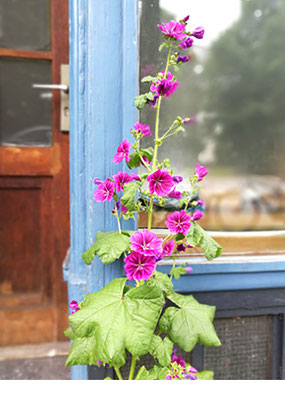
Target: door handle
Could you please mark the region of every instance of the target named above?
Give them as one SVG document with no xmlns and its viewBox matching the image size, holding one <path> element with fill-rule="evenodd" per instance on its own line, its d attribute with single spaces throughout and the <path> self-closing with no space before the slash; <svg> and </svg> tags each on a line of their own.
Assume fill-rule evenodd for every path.
<svg viewBox="0 0 285 398">
<path fill-rule="evenodd" d="M 36 89 L 51 90 L 61 90 L 60 97 L 60 130 L 63 132 L 69 132 L 69 65 L 61 65 L 61 80 L 60 84 L 33 84 L 32 87 Z"/>
<path fill-rule="evenodd" d="M 62 90 L 66 92 L 69 92 L 69 87 L 67 85 L 59 84 L 33 84 L 32 87 L 35 88 L 41 89 L 56 90 Z"/>
</svg>

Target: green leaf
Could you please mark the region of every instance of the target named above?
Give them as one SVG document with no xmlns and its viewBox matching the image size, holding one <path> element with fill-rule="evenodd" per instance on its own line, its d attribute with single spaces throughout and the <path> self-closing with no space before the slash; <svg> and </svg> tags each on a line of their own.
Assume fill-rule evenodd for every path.
<svg viewBox="0 0 285 398">
<path fill-rule="evenodd" d="M 197 376 L 197 380 L 213 380 L 214 378 L 214 372 L 209 370 L 204 370 L 204 371 L 196 373 L 195 375 Z"/>
<path fill-rule="evenodd" d="M 140 150 L 142 154 L 146 156 L 149 161 L 152 161 L 154 151 L 153 147 L 149 147 L 149 148 L 142 149 Z"/>
<path fill-rule="evenodd" d="M 206 258 L 209 260 L 213 260 L 214 258 L 219 257 L 222 253 L 222 249 L 220 245 L 198 224 L 196 222 L 192 222 L 188 233 L 186 238 L 188 243 L 191 245 L 202 247 L 204 253 Z"/>
<path fill-rule="evenodd" d="M 124 185 L 124 192 L 121 198 L 121 203 L 130 211 L 135 211 L 135 206 L 136 200 L 135 195 L 139 185 L 137 182 L 130 182 Z"/>
<path fill-rule="evenodd" d="M 150 353 L 153 357 L 157 359 L 161 365 L 166 367 L 170 364 L 171 360 L 171 356 L 173 348 L 173 342 L 167 337 L 166 337 L 162 340 L 160 336 L 154 335 L 153 336 L 150 348 Z"/>
<path fill-rule="evenodd" d="M 82 254 L 82 258 L 85 263 L 89 265 L 91 264 L 95 256 L 98 255 L 101 261 L 105 264 L 109 264 L 113 262 L 121 256 L 123 252 L 127 250 L 129 247 L 130 242 L 128 236 L 122 233 L 116 231 L 104 232 L 98 231 L 94 244 Z"/>
<path fill-rule="evenodd" d="M 209 306 L 200 304 L 191 296 L 182 295 L 174 293 L 166 297 L 180 308 L 171 307 L 166 309 L 159 323 L 159 326 L 162 331 L 169 334 L 172 341 L 178 344 L 181 348 L 187 352 L 191 351 L 197 342 L 204 344 L 206 346 L 220 346 L 221 344 L 213 326 L 213 322 L 215 310 L 215 306 Z"/>
<path fill-rule="evenodd" d="M 70 329 L 71 328 L 69 328 L 64 331 L 65 337 L 66 335 L 69 339 L 73 340 L 74 336 L 73 330 L 72 332 Z"/>
<path fill-rule="evenodd" d="M 149 371 L 144 367 L 146 366 L 142 366 L 139 370 L 135 378 L 135 380 L 154 380 L 150 378 Z"/>
<path fill-rule="evenodd" d="M 173 290 L 173 285 L 170 279 L 167 274 L 162 273 L 157 271 L 154 271 L 153 275 L 146 283 L 152 286 L 154 286 L 152 285 L 159 287 L 159 288 L 167 293 L 171 293 Z"/>
<path fill-rule="evenodd" d="M 93 357 L 103 362 L 107 362 L 111 365 L 121 366 L 125 363 L 126 349 L 133 355 L 138 357 L 149 352 L 149 350 L 152 338 L 164 300 L 164 297 L 161 290 L 156 287 L 150 287 L 146 284 L 130 289 L 125 292 L 125 283 L 128 278 L 116 278 L 98 292 L 91 294 L 85 296 L 81 309 L 74 314 L 69 318 L 71 326 L 77 338 L 91 337 L 95 337 L 96 343 L 93 353 Z"/>
<path fill-rule="evenodd" d="M 142 84 L 143 83 L 152 83 L 156 82 L 157 78 L 158 77 L 154 77 L 149 75 L 144 77 L 141 79 Z"/>
<path fill-rule="evenodd" d="M 147 92 L 149 93 L 142 94 L 138 96 L 136 96 L 134 102 L 137 109 L 142 109 L 146 104 L 148 99 L 149 100 L 153 100 L 154 94 L 151 92 Z"/>
<path fill-rule="evenodd" d="M 149 375 L 151 378 L 151 380 L 166 380 L 166 377 L 168 372 L 168 368 L 167 367 L 163 367 L 159 365 L 154 365 L 154 367 L 153 368 L 149 370 Z"/>
<path fill-rule="evenodd" d="M 89 337 L 77 338 L 73 341 L 68 357 L 66 361 L 65 366 L 84 365 L 93 365 L 97 364 L 97 359 L 94 355 L 94 349 L 96 344 L 96 340 L 94 336 Z"/>
<path fill-rule="evenodd" d="M 186 269 L 182 267 L 173 267 L 170 272 L 170 276 L 171 275 L 176 279 L 174 280 L 178 280 L 179 279 L 181 275 L 183 275 L 187 273 Z"/>
<path fill-rule="evenodd" d="M 130 161 L 127 162 L 127 165 L 130 169 L 134 169 L 139 167 L 140 163 L 140 158 L 138 153 L 136 152 L 134 152 L 130 154 Z"/>
<path fill-rule="evenodd" d="M 177 241 L 183 240 L 185 237 L 186 236 L 181 233 L 177 233 L 179 234 L 176 234 L 175 239 Z"/>
</svg>

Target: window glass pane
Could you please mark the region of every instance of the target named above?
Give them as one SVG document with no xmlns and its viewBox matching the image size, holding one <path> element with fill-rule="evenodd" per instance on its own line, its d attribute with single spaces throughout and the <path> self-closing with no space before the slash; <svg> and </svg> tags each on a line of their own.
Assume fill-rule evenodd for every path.
<svg viewBox="0 0 285 398">
<path fill-rule="evenodd" d="M 206 208 L 203 224 L 209 230 L 269 230 L 284 229 L 285 187 L 284 175 L 285 131 L 285 44 L 282 33 L 285 22 L 285 0 L 237 0 L 225 1 L 202 0 L 198 2 L 163 0 L 139 1 L 140 17 L 140 78 L 155 74 L 164 69 L 167 50 L 157 53 L 157 49 L 162 40 L 162 33 L 155 25 L 172 19 L 179 20 L 190 14 L 188 27 L 190 31 L 199 26 L 205 26 L 204 40 L 195 39 L 194 46 L 190 49 L 191 61 L 181 67 L 175 74 L 179 82 L 178 90 L 162 102 L 160 126 L 162 135 L 178 115 L 184 117 L 196 116 L 197 121 L 185 127 L 186 131 L 173 139 L 169 139 L 159 150 L 159 160 L 170 158 L 175 174 L 185 177 L 182 187 L 187 190 L 187 178 L 193 174 L 196 162 L 208 167 L 209 174 L 200 185 L 200 199 L 204 200 Z M 141 122 L 150 124 L 154 132 L 155 109 L 147 106 L 140 113 Z M 142 145 L 146 147 L 152 145 L 152 137 L 146 137 Z M 140 86 L 141 93 L 147 92 L 149 86 L 145 83 Z"/>
<path fill-rule="evenodd" d="M 30 50 L 45 50 L 47 51 L 51 49 L 50 18 L 50 0 L 1 0 L 0 5 L 0 48 L 10 48 Z"/>
<path fill-rule="evenodd" d="M 0 145 L 6 145 L 29 146 L 48 146 L 52 144 L 51 114 L 51 92 L 46 92 L 32 88 L 33 83 L 51 83 L 51 64 L 49 61 L 16 59 L 2 58 L 0 61 Z"/>
</svg>

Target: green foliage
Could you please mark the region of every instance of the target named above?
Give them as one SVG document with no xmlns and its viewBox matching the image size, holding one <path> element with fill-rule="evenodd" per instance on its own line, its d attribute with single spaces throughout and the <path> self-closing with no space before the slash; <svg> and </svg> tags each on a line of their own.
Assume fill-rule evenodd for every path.
<svg viewBox="0 0 285 398">
<path fill-rule="evenodd" d="M 165 380 L 168 372 L 168 368 L 167 367 L 163 367 L 159 365 L 155 365 L 154 367 L 149 370 L 146 369 L 145 366 L 142 366 L 139 370 L 135 378 L 135 380 Z"/>
<path fill-rule="evenodd" d="M 92 294 L 86 295 L 82 304 L 81 309 L 74 314 L 69 319 L 75 338 L 74 343 L 79 338 L 88 338 L 93 337 L 96 342 L 92 348 L 91 360 L 95 358 L 101 361 L 120 367 L 125 363 L 126 349 L 133 355 L 138 357 L 149 352 L 153 335 L 164 300 L 164 296 L 159 288 L 145 284 L 139 287 L 130 289 L 125 292 L 125 283 L 128 278 L 117 278 L 112 281 L 101 290 Z M 75 357 L 80 361 L 80 350 Z M 82 353 L 85 359 L 85 350 Z"/>
<path fill-rule="evenodd" d="M 154 96 L 155 95 L 151 92 L 147 92 L 149 93 L 142 94 L 138 96 L 136 96 L 134 102 L 137 109 L 142 109 L 146 104 L 148 99 L 149 100 L 153 100 Z"/>
<path fill-rule="evenodd" d="M 171 293 L 173 290 L 173 285 L 170 279 L 167 274 L 162 273 L 157 271 L 154 271 L 153 275 L 147 282 L 148 285 L 152 286 L 156 286 L 167 293 Z"/>
<path fill-rule="evenodd" d="M 214 378 L 214 372 L 209 370 L 205 370 L 200 372 L 199 372 L 195 374 L 197 376 L 197 380 L 213 380 Z"/>
<path fill-rule="evenodd" d="M 121 203 L 130 211 L 135 211 L 136 197 L 135 199 L 136 192 L 140 184 L 136 182 L 130 182 L 124 185 L 124 192 L 121 198 Z"/>
<path fill-rule="evenodd" d="M 142 83 L 155 83 L 157 79 L 157 77 L 154 77 L 149 75 L 144 77 L 141 80 Z"/>
<path fill-rule="evenodd" d="M 175 293 L 173 293 L 167 297 L 180 308 L 173 307 L 167 308 L 162 317 L 159 323 L 159 326 L 162 331 L 169 334 L 172 341 L 177 343 L 182 349 L 188 352 L 192 350 L 197 342 L 201 343 L 207 346 L 218 346 L 221 344 L 217 336 L 212 322 L 214 318 L 215 308 L 216 307 L 199 304 L 192 296 L 185 296 Z"/>
<path fill-rule="evenodd" d="M 129 247 L 130 242 L 128 236 L 123 233 L 121 234 L 115 231 L 107 232 L 104 233 L 98 230 L 94 244 L 82 254 L 82 259 L 87 265 L 91 264 L 96 254 L 104 264 L 109 264 L 113 262 L 121 256 L 124 251 L 126 251 Z"/>
<path fill-rule="evenodd" d="M 176 281 L 177 280 L 179 279 L 181 275 L 183 275 L 187 273 L 185 268 L 180 266 L 178 267 L 173 267 L 170 272 L 170 275 L 174 277 Z"/>
<path fill-rule="evenodd" d="M 153 357 L 157 359 L 161 365 L 166 367 L 170 364 L 171 360 L 171 355 L 173 348 L 173 342 L 167 337 L 166 336 L 163 340 L 160 336 L 154 335 L 153 336 L 150 348 L 150 353 Z"/>
<path fill-rule="evenodd" d="M 197 223 L 196 222 L 192 222 L 188 233 L 186 237 L 188 244 L 199 247 L 202 247 L 204 253 L 207 260 L 213 260 L 214 258 L 219 257 L 222 253 L 222 249 L 220 245 Z"/>
<path fill-rule="evenodd" d="M 68 357 L 66 361 L 65 366 L 84 365 L 96 365 L 98 359 L 94 355 L 94 348 L 96 344 L 96 340 L 94 336 L 88 336 L 90 337 L 75 338 L 72 344 Z"/>
</svg>

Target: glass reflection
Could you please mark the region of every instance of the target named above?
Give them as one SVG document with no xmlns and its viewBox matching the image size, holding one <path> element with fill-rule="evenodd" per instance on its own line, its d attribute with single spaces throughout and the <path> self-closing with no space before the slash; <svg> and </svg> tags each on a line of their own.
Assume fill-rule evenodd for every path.
<svg viewBox="0 0 285 398">
<path fill-rule="evenodd" d="M 51 63 L 48 61 L 17 59 L 2 58 L 0 61 L 0 144 L 8 146 L 14 145 L 21 146 L 49 146 L 52 142 L 52 131 L 51 126 L 52 114 L 51 104 L 52 94 L 31 88 L 33 83 L 51 83 Z"/>
<path fill-rule="evenodd" d="M 191 61 L 182 67 L 176 75 L 180 85 L 176 93 L 162 102 L 161 132 L 165 130 L 178 115 L 185 117 L 196 116 L 196 123 L 186 126 L 186 132 L 164 144 L 159 153 L 159 161 L 169 157 L 176 173 L 187 178 L 192 174 L 196 163 L 201 163 L 209 169 L 209 174 L 201 187 L 200 196 L 206 203 L 204 227 L 214 230 L 265 230 L 284 229 L 285 219 L 285 184 L 284 179 L 285 165 L 283 158 L 285 147 L 284 85 L 285 79 L 285 44 L 282 33 L 285 25 L 285 0 L 233 0 L 229 2 L 225 0 L 202 0 L 198 2 L 162 0 L 140 1 L 140 77 L 158 72 L 163 69 L 164 54 L 155 52 L 161 42 L 161 33 L 156 24 L 174 19 L 178 20 L 190 14 L 189 26 L 190 30 L 202 25 L 205 29 L 204 40 L 196 40 L 191 50 Z M 155 111 L 151 108 L 146 106 L 140 114 L 142 123 L 154 124 Z M 146 137 L 142 145 L 146 147 L 152 144 L 151 137 Z M 146 86 L 141 84 L 141 92 L 145 92 Z M 187 181 L 183 188 L 187 190 Z"/>
</svg>

